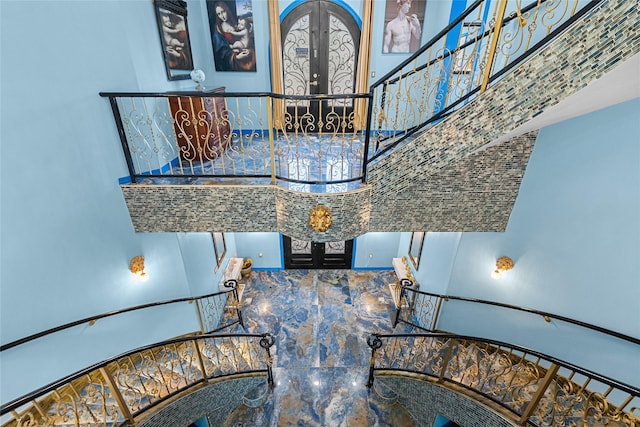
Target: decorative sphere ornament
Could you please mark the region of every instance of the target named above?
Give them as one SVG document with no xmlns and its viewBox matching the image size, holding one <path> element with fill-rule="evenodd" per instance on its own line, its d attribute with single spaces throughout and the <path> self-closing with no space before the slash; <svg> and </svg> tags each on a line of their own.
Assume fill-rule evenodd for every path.
<svg viewBox="0 0 640 427">
<path fill-rule="evenodd" d="M 190 74 L 191 80 L 195 82 L 196 84 L 196 90 L 201 91 L 203 90 L 202 82 L 205 80 L 205 75 L 203 71 L 199 69 L 193 69 Z"/>
</svg>

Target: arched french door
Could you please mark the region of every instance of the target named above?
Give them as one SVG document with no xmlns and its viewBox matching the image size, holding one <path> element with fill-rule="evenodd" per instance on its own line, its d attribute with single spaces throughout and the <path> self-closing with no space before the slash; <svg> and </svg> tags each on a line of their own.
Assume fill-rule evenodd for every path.
<svg viewBox="0 0 640 427">
<path fill-rule="evenodd" d="M 353 239 L 347 241 L 331 242 L 324 243 L 300 240 L 287 236 L 283 236 L 284 265 L 285 269 L 350 269 L 352 264 L 353 248 Z"/>
<path fill-rule="evenodd" d="M 295 7 L 284 19 L 281 24 L 282 59 L 284 84 L 284 93 L 290 95 L 341 94 L 350 94 L 355 92 L 355 86 L 360 35 L 360 29 L 354 17 L 340 5 L 326 0 L 310 0 Z M 354 103 L 352 99 L 332 101 L 287 101 L 287 112 L 293 117 L 306 117 L 305 126 L 323 121 L 321 116 L 331 109 L 342 116 L 343 113 L 350 114 Z"/>
</svg>

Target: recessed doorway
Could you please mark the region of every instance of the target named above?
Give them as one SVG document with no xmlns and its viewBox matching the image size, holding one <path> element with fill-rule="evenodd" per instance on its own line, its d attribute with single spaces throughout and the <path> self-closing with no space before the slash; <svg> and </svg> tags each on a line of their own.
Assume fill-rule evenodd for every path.
<svg viewBox="0 0 640 427">
<path fill-rule="evenodd" d="M 299 240 L 288 236 L 283 236 L 284 262 L 285 269 L 350 269 L 352 262 L 353 240 L 342 241 L 338 242 L 316 242 Z"/>
<path fill-rule="evenodd" d="M 281 24 L 282 56 L 284 80 L 284 93 L 288 95 L 347 94 L 354 94 L 360 36 L 360 28 L 353 16 L 339 4 L 325 0 L 311 0 L 300 4 L 291 10 L 283 20 Z M 292 120 L 291 126 L 300 125 L 305 130 L 317 132 L 321 123 L 330 128 L 331 122 L 327 117 L 330 112 L 338 117 L 349 117 L 353 109 L 354 100 L 347 98 L 333 101 L 287 100 L 287 110 Z"/>
</svg>

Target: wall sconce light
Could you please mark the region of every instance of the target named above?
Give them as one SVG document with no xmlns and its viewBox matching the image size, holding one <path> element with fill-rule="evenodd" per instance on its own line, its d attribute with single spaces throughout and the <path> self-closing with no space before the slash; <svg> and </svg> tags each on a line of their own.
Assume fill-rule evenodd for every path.
<svg viewBox="0 0 640 427">
<path fill-rule="evenodd" d="M 503 272 L 512 269 L 514 265 L 513 260 L 506 256 L 501 256 L 496 262 L 496 269 L 492 272 L 491 277 L 497 280 Z"/>
<path fill-rule="evenodd" d="M 144 256 L 137 256 L 132 258 L 130 262 L 130 266 L 129 267 L 135 278 L 140 281 L 145 281 L 149 279 L 148 274 L 144 270 Z"/>
</svg>

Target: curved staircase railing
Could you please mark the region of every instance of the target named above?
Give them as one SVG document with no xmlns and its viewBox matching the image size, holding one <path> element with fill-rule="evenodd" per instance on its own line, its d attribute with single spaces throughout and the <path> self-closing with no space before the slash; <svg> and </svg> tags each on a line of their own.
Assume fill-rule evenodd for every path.
<svg viewBox="0 0 640 427">
<path fill-rule="evenodd" d="M 241 310 L 241 305 L 237 303 L 238 297 L 237 280 L 227 280 L 224 285 L 227 290 L 200 296 L 181 298 L 145 304 L 112 311 L 88 317 L 51 328 L 1 345 L 0 352 L 10 349 L 37 339 L 81 325 L 93 326 L 100 320 L 130 312 L 138 311 L 150 308 L 186 302 L 190 304 L 195 303 L 195 313 L 201 328 L 199 333 L 209 333 L 216 332 L 239 323 L 245 329 Z M 225 310 L 235 312 L 235 318 L 231 316 L 225 317 Z"/>
<path fill-rule="evenodd" d="M 584 425 L 635 426 L 639 421 L 640 389 L 527 348 L 494 340 L 443 333 L 371 335 L 367 342 L 372 351 L 369 386 L 373 384 L 375 376 L 391 372 L 419 374 L 443 383 L 460 385 L 469 391 L 480 394 L 507 409 L 522 423 L 533 425 L 563 425 L 581 420 Z M 90 422 L 113 425 L 132 420 L 156 405 L 208 381 L 244 374 L 266 374 L 268 384 L 272 384 L 271 354 L 274 338 L 269 334 L 208 334 L 173 339 L 138 349 L 96 364 L 0 406 L 0 415 L 12 417 L 6 426 L 72 424 Z M 441 307 L 442 301 L 453 300 L 504 307 L 558 319 L 638 344 L 640 340 L 596 326 L 557 315 L 495 302 L 459 297 L 449 297 L 410 289 L 404 280 L 397 319 L 410 324 L 402 313 L 414 313 L 417 307 Z M 4 345 L 11 347 L 88 321 L 84 319 Z M 106 313 L 90 318 L 98 319 L 151 306 L 194 300 L 190 297 Z M 208 298 L 225 296 L 225 302 L 234 306 L 237 296 L 231 290 L 197 298 L 205 302 Z"/>
<path fill-rule="evenodd" d="M 640 425 L 640 389 L 584 369 L 547 355 L 525 348 L 497 341 L 451 334 L 426 333 L 422 334 L 372 334 L 367 340 L 371 353 L 368 387 L 372 386 L 376 377 L 388 375 L 416 376 L 444 385 L 453 385 L 476 400 L 481 396 L 511 413 L 513 422 L 519 425 L 546 426 L 624 426 L 635 427 Z"/>
<path fill-rule="evenodd" d="M 636 345 L 640 345 L 640 339 L 607 328 L 555 314 L 534 309 L 497 302 L 465 297 L 436 294 L 415 289 L 412 281 L 408 279 L 402 279 L 394 289 L 398 294 L 394 296 L 394 301 L 398 302 L 395 306 L 395 312 L 392 320 L 394 328 L 400 322 L 422 330 L 432 332 L 438 332 L 437 323 L 444 305 L 448 303 L 457 302 L 469 303 L 504 308 L 510 310 L 524 312 L 542 317 L 547 322 L 556 320 L 620 339 Z"/>
<path fill-rule="evenodd" d="M 137 417 L 161 403 L 190 391 L 195 387 L 215 381 L 247 375 L 264 375 L 269 386 L 273 386 L 272 362 L 270 349 L 275 343 L 274 337 L 268 334 L 209 334 L 172 339 L 133 350 L 89 367 L 59 380 L 1 406 L 0 415 L 11 417 L 3 425 L 8 427 L 42 425 L 119 425 L 125 422 L 133 423 Z"/>
</svg>

